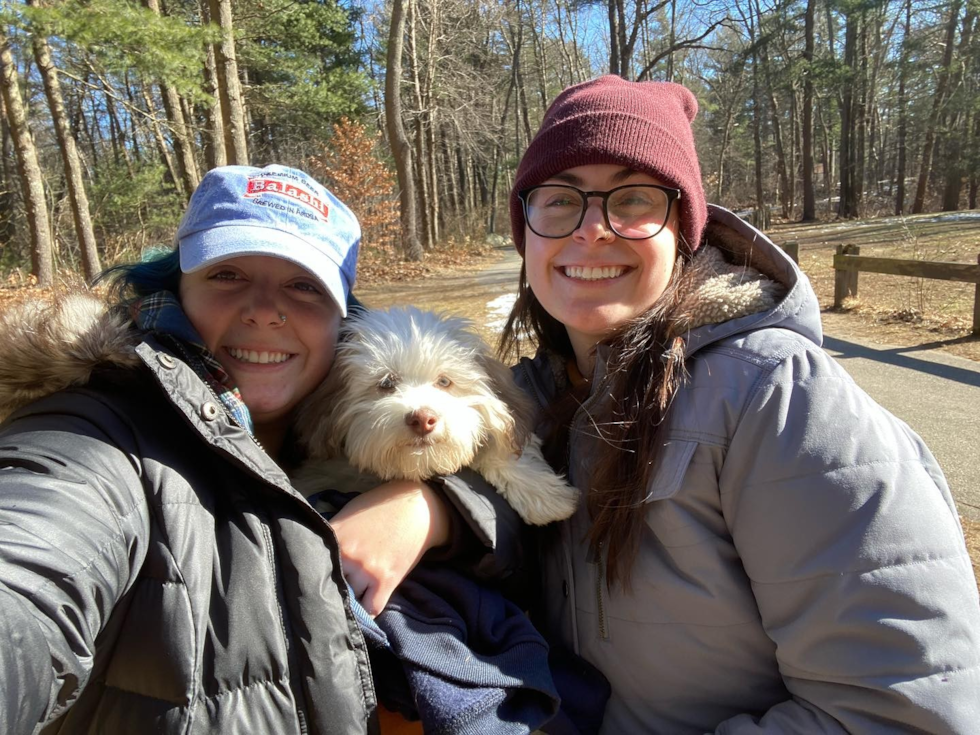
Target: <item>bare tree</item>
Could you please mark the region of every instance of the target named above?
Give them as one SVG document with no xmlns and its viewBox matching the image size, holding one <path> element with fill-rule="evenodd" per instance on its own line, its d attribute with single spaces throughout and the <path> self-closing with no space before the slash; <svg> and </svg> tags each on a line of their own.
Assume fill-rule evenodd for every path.
<svg viewBox="0 0 980 735">
<path fill-rule="evenodd" d="M 897 166 L 895 176 L 897 183 L 894 214 L 901 216 L 904 212 L 905 202 L 905 181 L 907 176 L 908 124 L 907 84 L 910 50 L 909 52 L 912 17 L 912 0 L 904 0 L 905 18 L 901 55 L 899 62 L 899 81 L 897 107 L 899 117 L 897 135 Z"/>
<path fill-rule="evenodd" d="M 849 76 L 843 86 L 839 100 L 841 123 L 840 152 L 840 197 L 838 213 L 841 218 L 857 217 L 860 213 L 861 193 L 861 179 L 858 174 L 859 168 L 859 143 L 858 139 L 861 134 L 859 102 L 860 66 L 859 46 L 860 42 L 860 28 L 863 14 L 863 10 L 852 10 L 846 18 L 844 63 L 849 71 Z"/>
<path fill-rule="evenodd" d="M 204 138 L 205 142 L 204 149 L 206 169 L 227 165 L 227 156 L 223 126 L 223 119 L 220 98 L 220 84 L 218 74 L 216 56 L 214 45 L 208 44 L 206 50 L 205 62 L 203 70 L 204 86 L 215 102 L 207 109 Z M 207 0 L 200 0 L 199 5 L 202 23 L 211 24 L 210 11 L 210 6 Z"/>
<path fill-rule="evenodd" d="M 0 90 L 2 94 L 7 120 L 13 141 L 28 226 L 31 235 L 32 249 L 32 271 L 41 287 L 51 287 L 54 281 L 53 242 L 43 184 L 43 179 L 19 86 L 19 78 L 6 30 L 0 27 Z"/>
<path fill-rule="evenodd" d="M 802 142 L 802 170 L 803 202 L 802 221 L 807 222 L 816 220 L 813 151 L 814 147 L 813 134 L 813 123 L 814 87 L 813 83 L 814 33 L 814 25 L 816 0 L 807 0 L 805 12 L 804 27 L 805 44 L 804 53 L 804 75 Z"/>
<path fill-rule="evenodd" d="M 184 193 L 188 200 L 199 182 L 199 173 L 194 154 L 194 146 L 191 133 L 183 112 L 180 98 L 177 91 L 172 84 L 165 82 L 159 82 L 159 88 L 172 135 L 173 144 Z M 143 0 L 145 6 L 152 12 L 157 15 L 161 14 L 158 0 Z"/>
<path fill-rule="evenodd" d="M 385 111 L 389 142 L 393 153 L 400 190 L 400 204 L 402 231 L 402 247 L 407 260 L 420 261 L 424 254 L 418 235 L 415 184 L 411 148 L 403 125 L 400 91 L 406 22 L 406 16 L 411 0 L 393 0 L 391 11 L 386 67 L 385 94 Z"/>
<path fill-rule="evenodd" d="M 34 56 L 42 79 L 63 164 L 68 197 L 73 217 L 74 227 L 80 250 L 84 275 L 87 280 L 93 280 L 100 270 L 97 244 L 89 210 L 89 204 L 85 188 L 81 163 L 75 139 L 71 132 L 65 108 L 57 70 L 53 63 L 44 27 L 32 29 L 32 40 Z M 28 5 L 35 6 L 42 5 L 41 0 L 28 0 Z"/>
<path fill-rule="evenodd" d="M 247 120 L 239 77 L 235 47 L 234 30 L 231 0 L 208 0 L 211 23 L 217 22 L 221 32 L 221 40 L 214 48 L 218 81 L 219 101 L 225 138 L 225 147 L 228 165 L 248 165 Z"/>
<path fill-rule="evenodd" d="M 924 210 L 926 193 L 931 172 L 936 133 L 941 113 L 947 97 L 953 60 L 956 27 L 962 5 L 960 0 L 954 0 L 950 3 L 948 20 L 945 31 L 945 45 L 930 117 L 923 140 L 920 170 L 912 212 L 918 214 Z"/>
<path fill-rule="evenodd" d="M 946 118 L 948 123 L 944 126 L 945 148 L 945 179 L 941 207 L 943 211 L 958 211 L 966 165 L 963 154 L 964 150 L 963 142 L 968 139 L 970 127 L 969 102 L 966 98 L 975 99 L 973 90 L 968 90 L 964 84 L 964 71 L 969 62 L 972 41 L 977 12 L 976 3 L 968 3 L 962 22 L 960 40 L 957 53 L 958 62 L 954 66 L 950 83 L 950 103 Z"/>
</svg>

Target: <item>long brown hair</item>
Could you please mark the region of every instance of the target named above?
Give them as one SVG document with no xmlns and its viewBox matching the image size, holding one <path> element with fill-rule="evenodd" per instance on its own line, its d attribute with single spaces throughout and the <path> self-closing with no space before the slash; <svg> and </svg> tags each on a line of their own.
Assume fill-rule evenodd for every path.
<svg viewBox="0 0 980 735">
<path fill-rule="evenodd" d="M 609 349 L 606 391 L 614 398 L 601 406 L 604 413 L 593 418 L 595 429 L 601 434 L 586 501 L 592 521 L 588 539 L 593 553 L 606 549 L 606 576 L 609 587 L 618 582 L 628 591 L 645 520 L 645 497 L 659 461 L 662 443 L 659 436 L 674 396 L 686 376 L 683 343 L 676 326 L 683 318 L 676 308 L 684 291 L 691 251 L 681 239 L 675 266 L 664 293 L 646 313 L 628 323 L 603 342 Z M 571 361 L 575 357 L 564 325 L 545 311 L 527 283 L 526 268 L 522 266 L 518 296 L 501 336 L 498 349 L 502 355 L 517 356 L 522 339 L 529 339 L 539 348 Z M 563 471 L 571 421 L 584 396 L 572 386 L 554 400 L 545 417 L 545 454 L 557 468 Z"/>
</svg>

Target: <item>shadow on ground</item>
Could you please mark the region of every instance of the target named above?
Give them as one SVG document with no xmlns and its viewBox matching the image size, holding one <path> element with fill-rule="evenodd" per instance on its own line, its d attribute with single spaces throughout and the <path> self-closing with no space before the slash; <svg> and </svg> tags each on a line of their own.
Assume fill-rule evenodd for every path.
<svg viewBox="0 0 980 735">
<path fill-rule="evenodd" d="M 842 361 L 853 358 L 863 358 L 897 366 L 943 378 L 969 386 L 980 387 L 980 371 L 911 356 L 906 353 L 922 350 L 933 349 L 941 345 L 963 340 L 951 340 L 947 342 L 932 343 L 909 347 L 898 347 L 881 349 L 846 341 L 825 335 L 823 345 L 827 349 L 840 353 L 835 358 Z"/>
</svg>

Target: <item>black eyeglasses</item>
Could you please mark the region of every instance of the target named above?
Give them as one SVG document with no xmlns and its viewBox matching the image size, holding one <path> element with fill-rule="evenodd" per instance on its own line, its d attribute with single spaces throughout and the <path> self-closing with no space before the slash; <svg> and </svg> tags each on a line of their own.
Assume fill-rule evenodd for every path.
<svg viewBox="0 0 980 735">
<path fill-rule="evenodd" d="M 546 238 L 560 238 L 568 236 L 582 225 L 588 205 L 588 198 L 601 197 L 605 224 L 618 236 L 632 241 L 655 237 L 666 225 L 673 202 L 682 196 L 679 189 L 652 184 L 639 184 L 616 187 L 608 191 L 583 191 L 570 185 L 546 184 L 519 191 L 518 196 L 522 202 L 526 222 L 533 233 Z"/>
</svg>

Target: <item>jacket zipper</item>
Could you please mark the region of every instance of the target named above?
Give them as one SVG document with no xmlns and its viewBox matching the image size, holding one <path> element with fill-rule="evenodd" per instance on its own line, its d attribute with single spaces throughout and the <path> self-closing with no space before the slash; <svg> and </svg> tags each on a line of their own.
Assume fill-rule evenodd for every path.
<svg viewBox="0 0 980 735">
<path fill-rule="evenodd" d="M 273 550 L 274 544 L 270 530 L 264 516 L 261 519 L 263 536 L 266 546 L 266 553 L 273 576 L 276 602 L 286 653 L 286 659 L 291 670 L 289 674 L 289 682 L 294 698 L 297 716 L 301 733 L 307 733 L 306 716 L 305 692 L 299 687 L 294 684 L 293 669 L 298 670 L 298 662 L 294 660 L 295 656 L 291 642 L 285 614 L 280 597 L 280 578 L 279 567 Z"/>
</svg>

